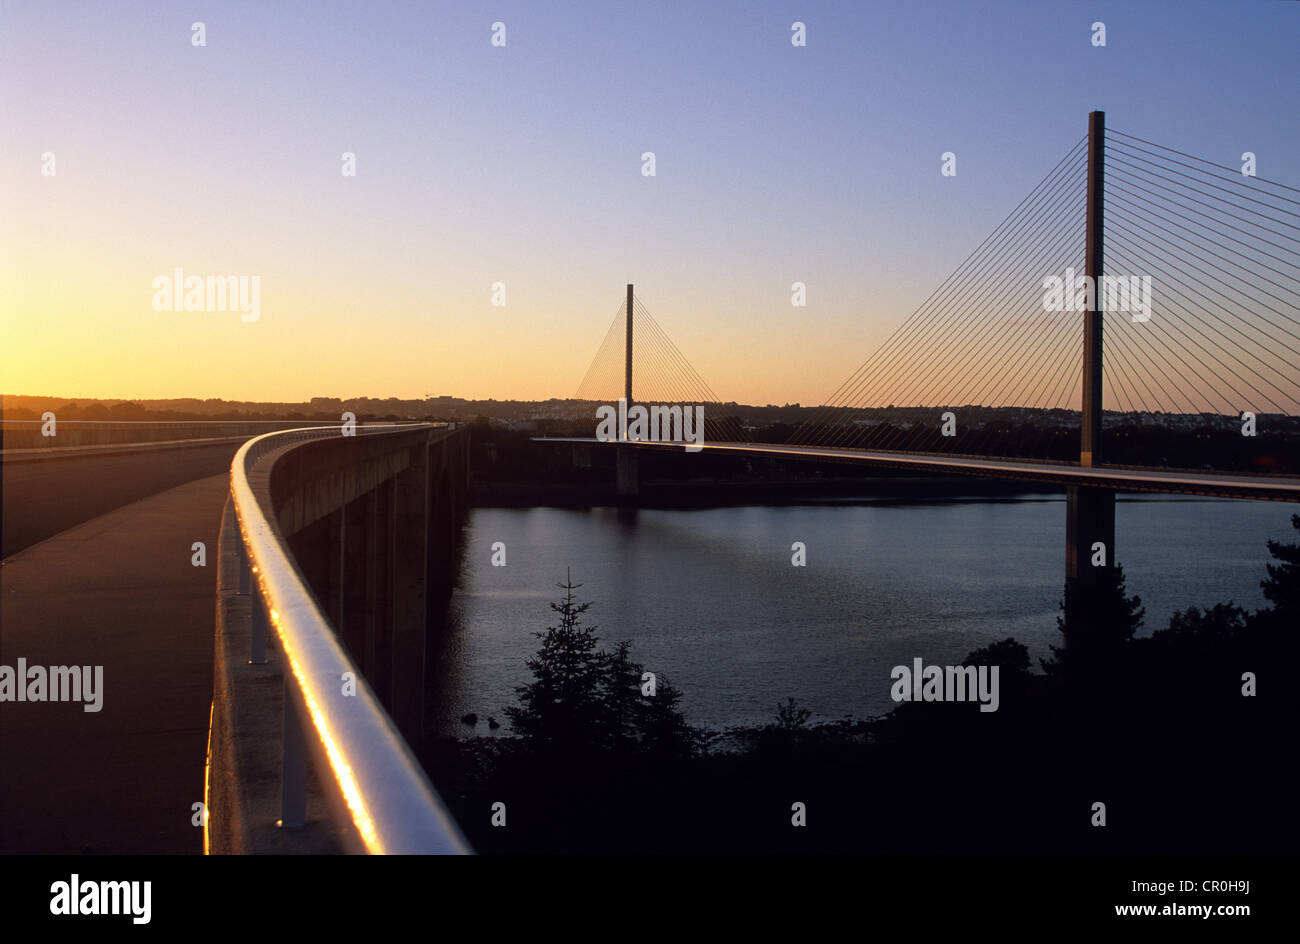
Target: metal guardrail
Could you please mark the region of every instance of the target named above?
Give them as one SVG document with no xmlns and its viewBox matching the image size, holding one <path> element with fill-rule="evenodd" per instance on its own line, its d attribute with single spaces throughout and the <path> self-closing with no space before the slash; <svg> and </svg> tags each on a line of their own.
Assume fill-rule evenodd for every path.
<svg viewBox="0 0 1300 944">
<path fill-rule="evenodd" d="M 308 751 L 314 756 L 321 785 L 342 803 L 365 852 L 373 854 L 467 854 L 472 851 L 393 722 L 338 639 L 335 632 L 293 564 L 278 525 L 265 481 L 255 489 L 249 474 L 289 445 L 341 435 L 338 425 L 326 429 L 306 428 L 268 433 L 249 440 L 237 453 L 231 466 L 231 494 L 240 533 L 240 591 L 253 596 L 253 629 L 250 662 L 265 663 L 267 633 L 274 632 L 284 659 L 284 726 L 282 768 L 282 827 L 302 826 L 306 820 L 306 768 Z M 386 427 L 357 427 L 356 434 L 370 436 L 436 424 L 412 424 Z M 356 680 L 355 695 L 341 695 L 345 672 Z"/>
</svg>

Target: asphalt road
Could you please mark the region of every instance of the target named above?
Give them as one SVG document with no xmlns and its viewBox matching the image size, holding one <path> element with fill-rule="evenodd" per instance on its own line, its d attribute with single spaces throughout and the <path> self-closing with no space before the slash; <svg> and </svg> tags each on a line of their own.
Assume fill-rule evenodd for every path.
<svg viewBox="0 0 1300 944">
<path fill-rule="evenodd" d="M 0 524 L 0 560 L 67 529 L 132 502 L 194 480 L 227 472 L 240 442 L 225 442 L 133 455 L 80 456 L 56 460 L 3 462 L 0 466 L 3 488 Z"/>
<path fill-rule="evenodd" d="M 218 474 L 184 484 L 94 517 L 0 562 L 0 666 L 80 667 L 102 667 L 102 683 L 94 694 L 100 710 L 88 711 L 83 700 L 0 702 L 0 853 L 201 853 L 202 829 L 193 824 L 193 804 L 203 801 L 204 771 L 213 674 L 213 627 L 220 518 L 228 490 L 228 475 Z M 47 482 L 28 489 L 61 502 L 64 515 L 83 514 L 108 499 L 100 495 L 77 502 Z M 118 474 L 143 476 L 116 484 L 115 501 L 132 488 L 156 487 L 162 478 L 146 478 L 138 467 Z M 194 566 L 192 543 L 206 544 L 206 566 Z M 187 457 L 188 462 L 220 464 L 220 454 Z M 62 481 L 89 488 L 94 485 L 65 476 Z"/>
</svg>

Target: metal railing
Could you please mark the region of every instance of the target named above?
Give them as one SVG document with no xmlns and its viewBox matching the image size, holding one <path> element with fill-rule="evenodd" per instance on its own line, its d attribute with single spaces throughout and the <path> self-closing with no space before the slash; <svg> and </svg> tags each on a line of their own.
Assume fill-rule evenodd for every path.
<svg viewBox="0 0 1300 944">
<path fill-rule="evenodd" d="M 251 663 L 267 663 L 267 634 L 273 632 L 283 659 L 284 712 L 280 825 L 291 828 L 305 825 L 307 757 L 312 753 L 321 786 L 342 804 L 364 852 L 375 854 L 470 854 L 469 846 L 393 722 L 338 639 L 337 635 L 294 565 L 276 520 L 266 479 L 254 486 L 249 477 L 263 463 L 273 463 L 286 446 L 341 435 L 338 425 L 326 429 L 306 428 L 268 433 L 247 441 L 236 454 L 231 466 L 231 494 L 240 533 L 240 592 L 253 595 Z M 373 436 L 435 424 L 413 424 L 387 427 L 357 427 L 356 435 Z M 355 694 L 341 695 L 347 672 L 355 682 Z"/>
</svg>

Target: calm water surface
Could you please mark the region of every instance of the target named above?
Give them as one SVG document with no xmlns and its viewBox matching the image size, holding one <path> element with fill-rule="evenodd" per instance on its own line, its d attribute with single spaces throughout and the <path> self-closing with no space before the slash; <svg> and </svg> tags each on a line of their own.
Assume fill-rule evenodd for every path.
<svg viewBox="0 0 1300 944">
<path fill-rule="evenodd" d="M 474 509 L 466 531 L 460 583 L 450 605 L 450 624 L 440 645 L 439 711 L 448 732 L 469 734 L 457 719 L 470 711 L 505 722 L 503 708 L 514 701 L 513 687 L 529 679 L 526 661 L 536 649 L 535 633 L 555 621 L 548 605 L 569 571 L 605 644 L 630 639 L 633 657 L 684 691 L 683 707 L 691 721 L 712 727 L 768 721 L 777 702 L 792 694 L 820 720 L 878 715 L 890 709 L 889 670 L 918 656 L 928 663 L 956 664 L 972 650 L 1011 635 L 1028 646 L 1036 664 L 1060 638 L 1055 624 L 1064 578 L 1065 498 L 1048 496 L 1026 499 L 893 504 L 875 503 L 673 511 L 653 510 Z M 1145 633 L 1166 626 L 1173 610 L 1231 600 L 1251 610 L 1261 606 L 1267 538 L 1293 540 L 1292 506 L 1281 503 L 1164 498 L 1121 500 L 1117 507 L 1118 560 L 1146 609 Z M 807 567 L 791 566 L 791 544 L 799 540 L 807 546 Z M 492 544 L 506 544 L 507 566 L 491 567 Z"/>
</svg>

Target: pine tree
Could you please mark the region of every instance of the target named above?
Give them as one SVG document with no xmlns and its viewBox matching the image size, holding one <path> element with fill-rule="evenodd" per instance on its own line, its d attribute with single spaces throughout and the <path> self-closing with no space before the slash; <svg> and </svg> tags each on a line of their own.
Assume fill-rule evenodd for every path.
<svg viewBox="0 0 1300 944">
<path fill-rule="evenodd" d="M 1051 646 L 1053 658 L 1041 663 L 1046 672 L 1053 675 L 1072 668 L 1085 670 L 1112 667 L 1123 646 L 1131 640 L 1142 624 L 1145 612 L 1139 596 L 1128 596 L 1122 567 L 1099 568 L 1090 591 L 1078 582 L 1067 582 L 1061 604 L 1062 615 L 1057 619 L 1058 628 L 1064 638 L 1064 647 Z"/>
<path fill-rule="evenodd" d="M 684 759 L 695 756 L 705 749 L 709 737 L 700 729 L 688 724 L 679 706 L 683 694 L 665 677 L 659 677 L 657 682 L 655 695 L 643 698 L 641 704 L 639 730 L 642 748 L 646 753 L 665 760 Z"/>
<path fill-rule="evenodd" d="M 534 680 L 516 689 L 521 705 L 506 708 L 506 714 L 518 734 L 535 745 L 564 749 L 576 749 L 593 745 L 600 740 L 600 725 L 604 712 L 602 684 L 608 666 L 608 656 L 597 648 L 596 627 L 582 626 L 582 616 L 591 606 L 590 602 L 576 603 L 573 591 L 581 587 L 571 583 L 571 576 L 566 576 L 566 583 L 557 585 L 566 592 L 563 601 L 549 605 L 560 617 L 560 623 L 534 635 L 542 640 L 539 652 L 527 663 Z"/>
<path fill-rule="evenodd" d="M 648 754 L 674 758 L 694 755 L 706 742 L 703 733 L 689 725 L 678 707 L 682 695 L 664 679 L 657 679 L 655 695 L 642 695 L 644 667 L 631 658 L 629 642 L 620 642 L 611 653 L 599 648 L 594 626 L 583 626 L 581 621 L 591 602 L 577 603 L 573 591 L 579 588 L 566 576 L 564 600 L 549 605 L 561 617 L 558 625 L 534 634 L 543 641 L 537 655 L 527 663 L 534 680 L 516 688 L 520 704 L 505 709 L 514 729 L 535 752 L 579 754 L 601 751 Z"/>
<path fill-rule="evenodd" d="M 1279 619 L 1294 622 L 1300 618 L 1300 544 L 1290 544 L 1269 540 L 1266 547 L 1278 563 L 1267 563 L 1268 580 L 1261 581 L 1261 588 L 1266 599 L 1272 603 L 1274 612 Z M 1293 528 L 1300 532 L 1300 515 L 1292 515 L 1291 520 Z"/>
<path fill-rule="evenodd" d="M 643 666 L 630 659 L 630 643 L 622 640 L 610 655 L 602 692 L 604 721 L 605 744 L 617 750 L 631 750 L 638 746 L 643 699 L 640 688 Z"/>
</svg>

